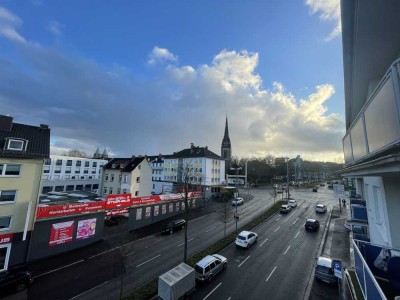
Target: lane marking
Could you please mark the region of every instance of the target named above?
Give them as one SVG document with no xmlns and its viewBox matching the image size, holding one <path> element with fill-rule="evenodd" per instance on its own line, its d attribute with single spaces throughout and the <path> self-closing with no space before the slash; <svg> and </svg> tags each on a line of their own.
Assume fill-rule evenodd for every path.
<svg viewBox="0 0 400 300">
<path fill-rule="evenodd" d="M 185 244 L 184 242 L 180 244 L 176 247 L 179 247 Z M 187 241 L 188 243 L 194 239 L 195 238 L 192 238 Z"/>
<path fill-rule="evenodd" d="M 238 265 L 238 268 L 250 258 L 250 256 L 247 257 L 247 258 Z"/>
<path fill-rule="evenodd" d="M 108 280 L 104 282 L 99 285 L 96 286 L 88 290 L 83 292 L 83 293 L 77 295 L 69 299 L 70 300 L 71 300 L 81 297 L 83 295 L 87 294 L 93 290 L 108 283 L 109 282 L 111 281 L 109 280 Z"/>
<path fill-rule="evenodd" d="M 290 244 L 284 253 L 285 256 L 286 254 L 287 253 L 291 246 Z"/>
<path fill-rule="evenodd" d="M 268 238 L 260 244 L 260 247 L 266 242 L 268 241 Z"/>
<path fill-rule="evenodd" d="M 298 217 L 293 224 L 293 225 L 296 224 L 299 219 Z"/>
<path fill-rule="evenodd" d="M 52 273 L 74 265 L 79 263 L 84 262 L 84 260 L 80 260 L 78 261 L 77 261 L 73 263 L 66 265 L 56 269 L 43 273 L 36 276 L 33 277 L 35 278 L 39 278 L 39 277 L 47 275 Z"/>
<path fill-rule="evenodd" d="M 140 264 L 135 267 L 137 268 L 155 259 L 161 256 L 161 255 L 162 254 L 158 255 Z"/>
<path fill-rule="evenodd" d="M 291 217 L 286 218 L 284 221 L 284 223 L 288 221 L 290 218 L 294 216 L 294 213 L 289 216 Z"/>
<path fill-rule="evenodd" d="M 280 226 L 279 226 L 273 231 L 276 232 L 280 229 Z"/>
<path fill-rule="evenodd" d="M 275 220 L 278 221 L 279 221 L 282 216 L 280 216 Z"/>
<path fill-rule="evenodd" d="M 267 276 L 266 282 L 268 282 L 268 281 L 276 269 L 277 267 L 276 265 L 274 268 L 268 277 Z"/>
<path fill-rule="evenodd" d="M 135 253 L 134 251 L 130 253 L 125 256 L 129 256 Z"/>
<path fill-rule="evenodd" d="M 99 256 L 104 254 L 118 249 L 122 247 L 123 246 L 118 246 L 116 247 L 103 252 L 99 253 L 88 258 L 89 259 Z"/>
<path fill-rule="evenodd" d="M 232 298 L 230 297 L 226 300 L 230 300 Z"/>
<path fill-rule="evenodd" d="M 203 300 L 207 299 L 217 288 L 219 288 L 220 285 L 221 287 L 222 282 L 221 282 L 207 295 L 205 295 L 207 296 L 203 298 Z"/>
<path fill-rule="evenodd" d="M 215 226 L 211 228 L 206 231 L 206 232 L 210 232 L 212 230 L 216 228 L 216 226 Z"/>
<path fill-rule="evenodd" d="M 296 234 L 295 238 L 297 238 L 300 232 L 300 231 Z"/>
</svg>

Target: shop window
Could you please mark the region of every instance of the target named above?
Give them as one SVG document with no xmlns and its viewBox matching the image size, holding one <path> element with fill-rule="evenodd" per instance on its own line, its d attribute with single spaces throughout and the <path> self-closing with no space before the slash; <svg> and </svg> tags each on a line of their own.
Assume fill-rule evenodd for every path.
<svg viewBox="0 0 400 300">
<path fill-rule="evenodd" d="M 64 186 L 55 186 L 55 190 L 56 192 L 60 192 L 64 191 Z"/>
<path fill-rule="evenodd" d="M 74 185 L 67 185 L 66 187 L 66 191 L 73 191 L 74 189 Z"/>
<path fill-rule="evenodd" d="M 0 217 L 0 231 L 2 231 L 9 230 L 11 226 L 11 221 L 12 217 L 10 216 L 3 216 L 5 217 Z"/>
</svg>

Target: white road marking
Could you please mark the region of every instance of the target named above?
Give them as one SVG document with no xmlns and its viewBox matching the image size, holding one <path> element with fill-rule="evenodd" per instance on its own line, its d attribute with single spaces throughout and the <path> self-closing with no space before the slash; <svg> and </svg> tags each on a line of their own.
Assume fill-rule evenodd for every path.
<svg viewBox="0 0 400 300">
<path fill-rule="evenodd" d="M 130 253 L 125 256 L 129 256 L 135 253 L 134 251 Z"/>
<path fill-rule="evenodd" d="M 52 273 L 60 270 L 74 265 L 79 263 L 84 262 L 84 260 L 80 260 L 75 262 L 64 266 L 47 272 L 40 274 L 36 276 L 33 277 L 36 278 L 49 274 L 51 274 Z"/>
<path fill-rule="evenodd" d="M 294 217 L 294 213 L 289 216 L 291 217 L 286 218 L 284 221 L 284 223 L 288 221 L 293 215 Z"/>
<path fill-rule="evenodd" d="M 136 268 L 137 268 L 155 259 L 161 256 L 162 255 L 158 255 L 154 257 L 136 266 Z"/>
<path fill-rule="evenodd" d="M 247 258 L 238 265 L 238 268 L 251 257 L 249 255 Z"/>
<path fill-rule="evenodd" d="M 232 298 L 230 297 L 226 300 L 230 300 Z"/>
<path fill-rule="evenodd" d="M 280 226 L 279 226 L 273 231 L 276 232 L 280 229 Z"/>
<path fill-rule="evenodd" d="M 206 232 L 210 232 L 212 230 L 216 228 L 216 226 L 215 226 L 211 228 L 206 231 Z"/>
<path fill-rule="evenodd" d="M 284 253 L 285 256 L 286 254 L 287 253 L 291 246 L 290 244 Z"/>
<path fill-rule="evenodd" d="M 184 242 L 180 244 L 176 247 L 179 247 L 185 244 Z M 195 238 L 192 238 L 187 241 L 188 243 L 194 239 Z"/>
<path fill-rule="evenodd" d="M 294 226 L 295 222 L 296 224 L 299 219 L 298 217 L 293 224 Z"/>
<path fill-rule="evenodd" d="M 300 231 L 296 234 L 295 238 L 297 238 L 300 232 Z"/>
<path fill-rule="evenodd" d="M 208 295 L 205 295 L 207 296 L 203 298 L 203 300 L 207 299 L 222 283 L 221 281 Z"/>
<path fill-rule="evenodd" d="M 278 221 L 279 221 L 282 216 L 280 216 L 275 220 Z"/>
<path fill-rule="evenodd" d="M 268 238 L 260 244 L 260 247 L 266 242 L 268 241 Z"/>
<path fill-rule="evenodd" d="M 276 265 L 274 268 L 268 277 L 267 276 L 266 283 L 268 281 L 276 269 L 277 267 Z"/>
</svg>

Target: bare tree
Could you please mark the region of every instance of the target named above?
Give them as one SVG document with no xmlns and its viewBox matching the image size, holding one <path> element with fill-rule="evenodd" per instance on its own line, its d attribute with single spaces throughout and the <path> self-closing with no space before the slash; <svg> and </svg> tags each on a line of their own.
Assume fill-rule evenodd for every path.
<svg viewBox="0 0 400 300">
<path fill-rule="evenodd" d="M 77 157 L 82 158 L 88 158 L 88 155 L 84 152 L 77 149 L 71 149 L 73 150 L 64 151 L 63 156 Z"/>
<path fill-rule="evenodd" d="M 232 221 L 233 213 L 233 208 L 229 205 L 228 207 L 227 202 L 229 200 L 225 199 L 225 203 L 224 208 L 219 211 L 219 218 L 218 218 L 223 224 L 224 222 L 224 237 L 226 237 L 226 225 L 231 219 Z"/>
</svg>

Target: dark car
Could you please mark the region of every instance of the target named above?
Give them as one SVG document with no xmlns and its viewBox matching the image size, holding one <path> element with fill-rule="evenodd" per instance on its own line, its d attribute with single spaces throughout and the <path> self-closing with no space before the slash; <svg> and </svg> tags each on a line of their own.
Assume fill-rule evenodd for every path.
<svg viewBox="0 0 400 300">
<path fill-rule="evenodd" d="M 163 233 L 168 233 L 172 234 L 173 232 L 184 228 L 185 226 L 185 220 L 183 219 L 180 219 L 169 222 L 166 226 L 163 227 L 162 232 Z"/>
<path fill-rule="evenodd" d="M 318 187 L 316 186 L 314 186 L 312 190 L 312 192 L 318 192 Z"/>
<path fill-rule="evenodd" d="M 318 220 L 312 219 L 307 219 L 305 225 L 305 230 L 318 231 L 320 224 Z"/>
<path fill-rule="evenodd" d="M 12 270 L 8 271 L 0 272 L 0 295 L 6 294 L 12 292 L 18 292 L 23 290 L 32 283 L 33 279 L 32 274 L 30 271 L 26 270 L 15 270 L 11 271 Z"/>
<path fill-rule="evenodd" d="M 110 216 L 112 217 L 106 217 L 105 220 L 105 225 L 109 226 L 118 225 L 119 223 L 119 218 L 115 216 Z"/>
</svg>

